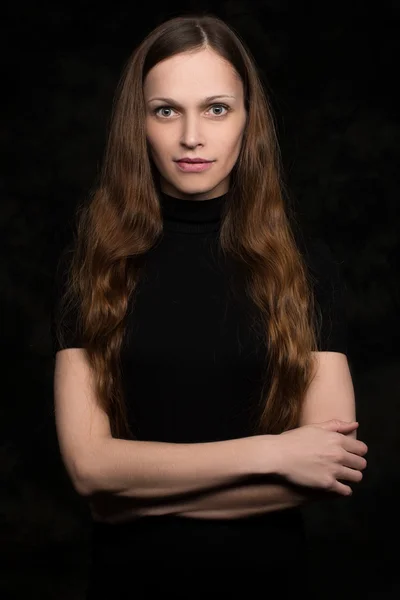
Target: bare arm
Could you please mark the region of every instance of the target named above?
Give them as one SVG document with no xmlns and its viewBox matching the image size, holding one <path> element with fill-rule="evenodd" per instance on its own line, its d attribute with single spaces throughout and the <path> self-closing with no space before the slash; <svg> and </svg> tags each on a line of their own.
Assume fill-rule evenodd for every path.
<svg viewBox="0 0 400 600">
<path fill-rule="evenodd" d="M 242 516 L 267 512 L 296 506 L 308 502 L 332 497 L 332 493 L 303 486 L 292 485 L 283 480 L 278 481 L 275 477 L 267 477 L 256 483 L 252 482 L 234 487 L 211 494 L 204 500 L 199 499 L 196 511 L 199 516 L 211 516 L 216 512 L 227 517 Z M 315 376 L 307 392 L 300 418 L 300 426 L 325 422 L 334 419 L 351 422 L 356 420 L 356 413 L 354 389 L 347 358 L 344 354 L 333 352 L 313 352 L 316 367 Z M 356 427 L 346 435 L 356 439 Z"/>
<path fill-rule="evenodd" d="M 323 422 L 330 419 L 338 419 L 351 422 L 356 420 L 356 406 L 354 388 L 351 373 L 346 355 L 340 352 L 312 352 L 316 366 L 315 376 L 306 395 L 300 418 L 300 426 L 318 422 Z M 358 437 L 355 430 L 348 434 L 354 438 Z"/>
<path fill-rule="evenodd" d="M 68 472 L 78 492 L 95 500 L 100 498 L 131 499 L 133 509 L 170 513 L 199 515 L 216 511 L 221 515 L 227 510 L 253 511 L 274 509 L 294 505 L 314 496 L 312 492 L 301 495 L 294 486 L 264 484 L 256 488 L 253 481 L 246 487 L 243 482 L 248 476 L 282 474 L 279 470 L 296 458 L 300 449 L 305 455 L 295 470 L 308 478 L 309 464 L 313 462 L 314 453 L 323 443 L 327 452 L 316 467 L 315 485 L 319 486 L 319 480 L 334 462 L 330 457 L 330 445 L 334 440 L 315 429 L 305 431 L 306 437 L 298 437 L 295 445 L 279 443 L 282 436 L 256 436 L 227 441 L 199 444 L 173 444 L 112 439 L 108 417 L 100 408 L 95 397 L 91 375 L 83 349 L 69 349 L 57 353 L 54 384 L 56 423 L 61 453 Z M 347 378 L 332 376 L 332 369 L 339 371 L 348 368 L 345 356 L 338 360 L 334 353 L 329 353 L 330 359 L 320 363 L 319 377 L 310 389 L 305 407 L 310 422 L 316 422 L 322 415 L 317 409 L 323 405 L 323 418 L 333 417 L 340 418 L 343 412 L 337 409 L 337 395 L 345 392 L 343 387 L 326 389 L 324 381 L 346 382 Z M 314 400 L 319 393 L 326 394 L 328 399 L 318 403 Z M 353 452 L 363 452 L 349 447 L 346 457 L 353 461 Z M 304 448 L 304 442 L 314 436 L 314 443 Z M 352 400 L 351 393 L 343 403 L 345 409 Z M 344 418 L 348 418 L 348 413 L 343 411 Z"/>
<path fill-rule="evenodd" d="M 101 493 L 89 497 L 89 505 L 93 519 L 104 522 L 115 523 L 127 522 L 143 516 L 167 515 L 177 515 L 183 517 L 216 519 L 240 518 L 292 507 L 302 504 L 307 501 L 318 499 L 320 495 L 327 496 L 329 494 L 303 487 L 291 485 L 279 478 L 265 476 L 261 477 L 247 478 L 228 485 L 178 497 L 163 498 L 159 503 L 153 500 L 147 503 L 130 498 Z"/>
<path fill-rule="evenodd" d="M 277 481 L 276 477 L 267 477 L 256 482 L 250 482 L 211 494 L 204 499 L 199 499 L 194 510 L 189 512 L 190 516 L 210 517 L 216 514 L 225 517 L 243 516 L 262 513 L 296 506 L 312 501 L 332 498 L 332 493 L 303 486 L 292 485 L 283 480 Z M 334 419 L 350 422 L 356 421 L 355 393 L 347 358 L 343 353 L 329 352 L 313 352 L 316 367 L 315 376 L 307 392 L 300 418 L 300 426 L 325 422 Z M 353 428 L 347 435 L 355 439 L 357 429 Z"/>
<path fill-rule="evenodd" d="M 266 476 L 257 482 L 249 481 L 228 489 L 209 494 L 206 498 L 199 498 L 193 510 L 186 513 L 188 516 L 228 518 L 244 516 L 263 513 L 296 506 L 317 500 L 330 499 L 333 494 L 324 490 L 292 485 L 280 478 Z M 350 422 L 356 421 L 356 410 L 354 388 L 347 358 L 344 354 L 333 352 L 313 352 L 316 363 L 315 376 L 307 392 L 300 418 L 300 426 L 325 422 L 334 419 Z M 353 438 L 357 438 L 357 429 L 353 428 L 347 435 Z"/>
<path fill-rule="evenodd" d="M 100 496 L 91 503 L 92 514 L 94 518 L 111 522 L 129 520 L 143 514 L 175 514 L 199 518 L 238 518 L 296 506 L 308 502 L 333 497 L 329 491 L 291 484 L 280 477 L 266 475 L 262 477 L 250 477 L 214 490 L 182 498 L 170 498 L 168 502 L 140 506 L 120 500 L 112 496 Z M 350 422 L 355 420 L 355 402 L 353 386 L 347 360 L 343 354 L 328 352 L 314 354 L 317 362 L 316 375 L 307 393 L 300 420 L 300 426 L 336 419 Z M 352 428 L 348 436 L 355 437 L 356 428 Z"/>
<path fill-rule="evenodd" d="M 216 442 L 192 444 L 180 444 L 116 439 L 112 437 L 108 417 L 99 406 L 95 396 L 92 375 L 83 349 L 68 349 L 57 352 L 54 379 L 54 390 L 56 425 L 60 448 L 64 463 L 75 487 L 80 494 L 89 496 L 104 493 L 136 499 L 155 499 L 174 497 L 231 483 L 252 474 L 252 458 L 254 454 L 255 437 Z M 273 473 L 276 456 L 276 436 L 269 436 L 269 450 L 265 454 L 263 467 L 265 471 Z"/>
<path fill-rule="evenodd" d="M 103 492 L 140 499 L 154 498 L 154 500 L 204 491 L 238 481 L 250 474 L 254 438 L 245 438 L 215 442 L 179 444 L 147 441 L 134 441 L 109 438 L 93 446 L 92 456 L 87 456 L 86 468 L 82 470 L 83 478 L 86 482 L 89 494 Z M 274 439 L 271 435 L 270 456 L 265 458 L 266 469 L 268 461 L 273 469 Z"/>
</svg>

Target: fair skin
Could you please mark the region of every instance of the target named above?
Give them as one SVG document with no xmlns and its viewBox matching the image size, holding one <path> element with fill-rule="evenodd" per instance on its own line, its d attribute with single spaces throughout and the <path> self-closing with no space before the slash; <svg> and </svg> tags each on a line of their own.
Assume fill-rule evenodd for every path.
<svg viewBox="0 0 400 600">
<path fill-rule="evenodd" d="M 72 348 L 59 351 L 56 357 L 54 384 L 56 426 L 62 457 L 73 484 L 78 493 L 88 498 L 94 520 L 112 523 L 127 521 L 146 515 L 171 514 L 195 518 L 235 518 L 298 505 L 319 496 L 348 495 L 353 485 L 361 480 L 366 461 L 367 446 L 355 437 L 356 428 L 354 392 L 347 360 L 344 354 L 332 352 L 317 353 L 317 374 L 307 393 L 299 428 L 280 435 L 263 435 L 231 440 L 198 444 L 177 444 L 113 439 L 108 417 L 97 403 L 92 377 L 84 350 Z M 264 481 L 242 485 L 246 478 L 262 476 Z M 276 474 L 284 482 L 269 481 Z"/>
<path fill-rule="evenodd" d="M 97 402 L 91 371 L 83 348 L 70 348 L 57 352 L 54 379 L 54 393 L 57 434 L 64 463 L 76 490 L 88 499 L 93 519 L 111 523 L 122 522 L 147 515 L 170 514 L 194 518 L 237 518 L 295 506 L 321 496 L 348 495 L 353 485 L 361 480 L 366 463 L 367 446 L 356 438 L 354 390 L 346 355 L 334 352 L 315 352 L 316 375 L 307 392 L 298 429 L 278 435 L 261 435 L 216 442 L 179 444 L 117 439 L 112 437 L 109 419 Z M 172 57 L 153 68 L 145 82 L 145 95 L 148 102 L 147 128 L 151 154 L 160 172 L 162 188 L 165 192 L 185 200 L 206 200 L 226 192 L 229 186 L 229 175 L 239 152 L 245 121 L 241 84 L 229 65 L 209 50 Z M 190 156 L 202 156 L 215 160 L 211 169 L 200 173 L 185 173 L 177 169 L 173 160 L 190 152 Z M 231 111 L 227 113 L 205 106 L 204 97 L 219 94 L 233 96 L 230 101 Z M 170 109 L 160 111 L 165 117 L 155 116 L 152 110 L 166 103 L 153 100 L 153 95 L 171 98 L 172 89 L 174 102 Z M 215 117 L 213 112 L 222 113 L 224 117 Z"/>
<path fill-rule="evenodd" d="M 226 193 L 229 188 L 230 174 L 239 156 L 246 120 L 242 82 L 231 65 L 210 49 L 204 49 L 191 53 L 182 53 L 167 59 L 153 67 L 147 75 L 144 85 L 144 97 L 146 105 L 146 127 L 151 156 L 160 174 L 161 190 L 177 198 L 193 200 L 206 200 Z M 211 167 L 203 172 L 182 172 L 175 161 L 181 157 L 202 158 L 213 161 Z"/>
</svg>

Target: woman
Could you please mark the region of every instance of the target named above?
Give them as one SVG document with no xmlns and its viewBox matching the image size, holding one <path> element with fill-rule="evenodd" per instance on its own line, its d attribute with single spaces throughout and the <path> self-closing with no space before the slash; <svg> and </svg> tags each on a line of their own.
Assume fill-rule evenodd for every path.
<svg viewBox="0 0 400 600">
<path fill-rule="evenodd" d="M 241 591 L 252 598 L 258 590 L 306 591 L 305 538 L 300 509 L 305 502 L 349 495 L 365 469 L 367 445 L 356 439 L 355 400 L 346 352 L 338 272 L 324 245 L 301 236 L 284 202 L 273 122 L 253 58 L 237 34 L 224 22 L 212 16 L 184 16 L 163 22 L 143 40 L 130 57 L 118 88 L 100 180 L 90 199 L 78 210 L 77 231 L 71 251 L 66 252 L 58 270 L 54 386 L 56 425 L 62 458 L 75 489 L 88 500 L 92 517 L 92 546 L 88 598 L 170 593 L 183 598 Z"/>
</svg>

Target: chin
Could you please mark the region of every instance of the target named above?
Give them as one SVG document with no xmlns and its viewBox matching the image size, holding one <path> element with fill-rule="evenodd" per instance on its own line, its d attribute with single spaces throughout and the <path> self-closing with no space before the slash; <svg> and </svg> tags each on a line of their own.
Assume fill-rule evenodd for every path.
<svg viewBox="0 0 400 600">
<path fill-rule="evenodd" d="M 181 185 L 177 182 L 168 182 L 168 187 L 171 195 L 193 196 L 202 196 L 210 194 L 215 194 L 215 190 L 217 189 L 221 182 L 217 181 L 218 182 L 205 182 L 201 184 L 198 182 L 194 182 L 191 184 Z M 216 194 L 218 196 L 223 194 L 225 192 L 221 191 Z"/>
</svg>

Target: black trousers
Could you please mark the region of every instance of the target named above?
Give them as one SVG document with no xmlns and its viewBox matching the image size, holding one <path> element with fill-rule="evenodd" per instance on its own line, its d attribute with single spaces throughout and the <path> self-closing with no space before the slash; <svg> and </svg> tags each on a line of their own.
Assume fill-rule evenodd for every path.
<svg viewBox="0 0 400 600">
<path fill-rule="evenodd" d="M 297 510 L 287 510 L 262 516 L 233 520 L 204 520 L 173 517 L 147 517 L 132 523 L 119 525 L 93 524 L 92 537 L 91 560 L 86 596 L 86 600 L 113 599 L 141 599 L 166 595 L 176 598 L 215 598 L 230 594 L 247 598 L 268 597 L 291 598 L 300 593 L 308 593 L 307 558 L 306 542 L 302 520 Z"/>
</svg>

